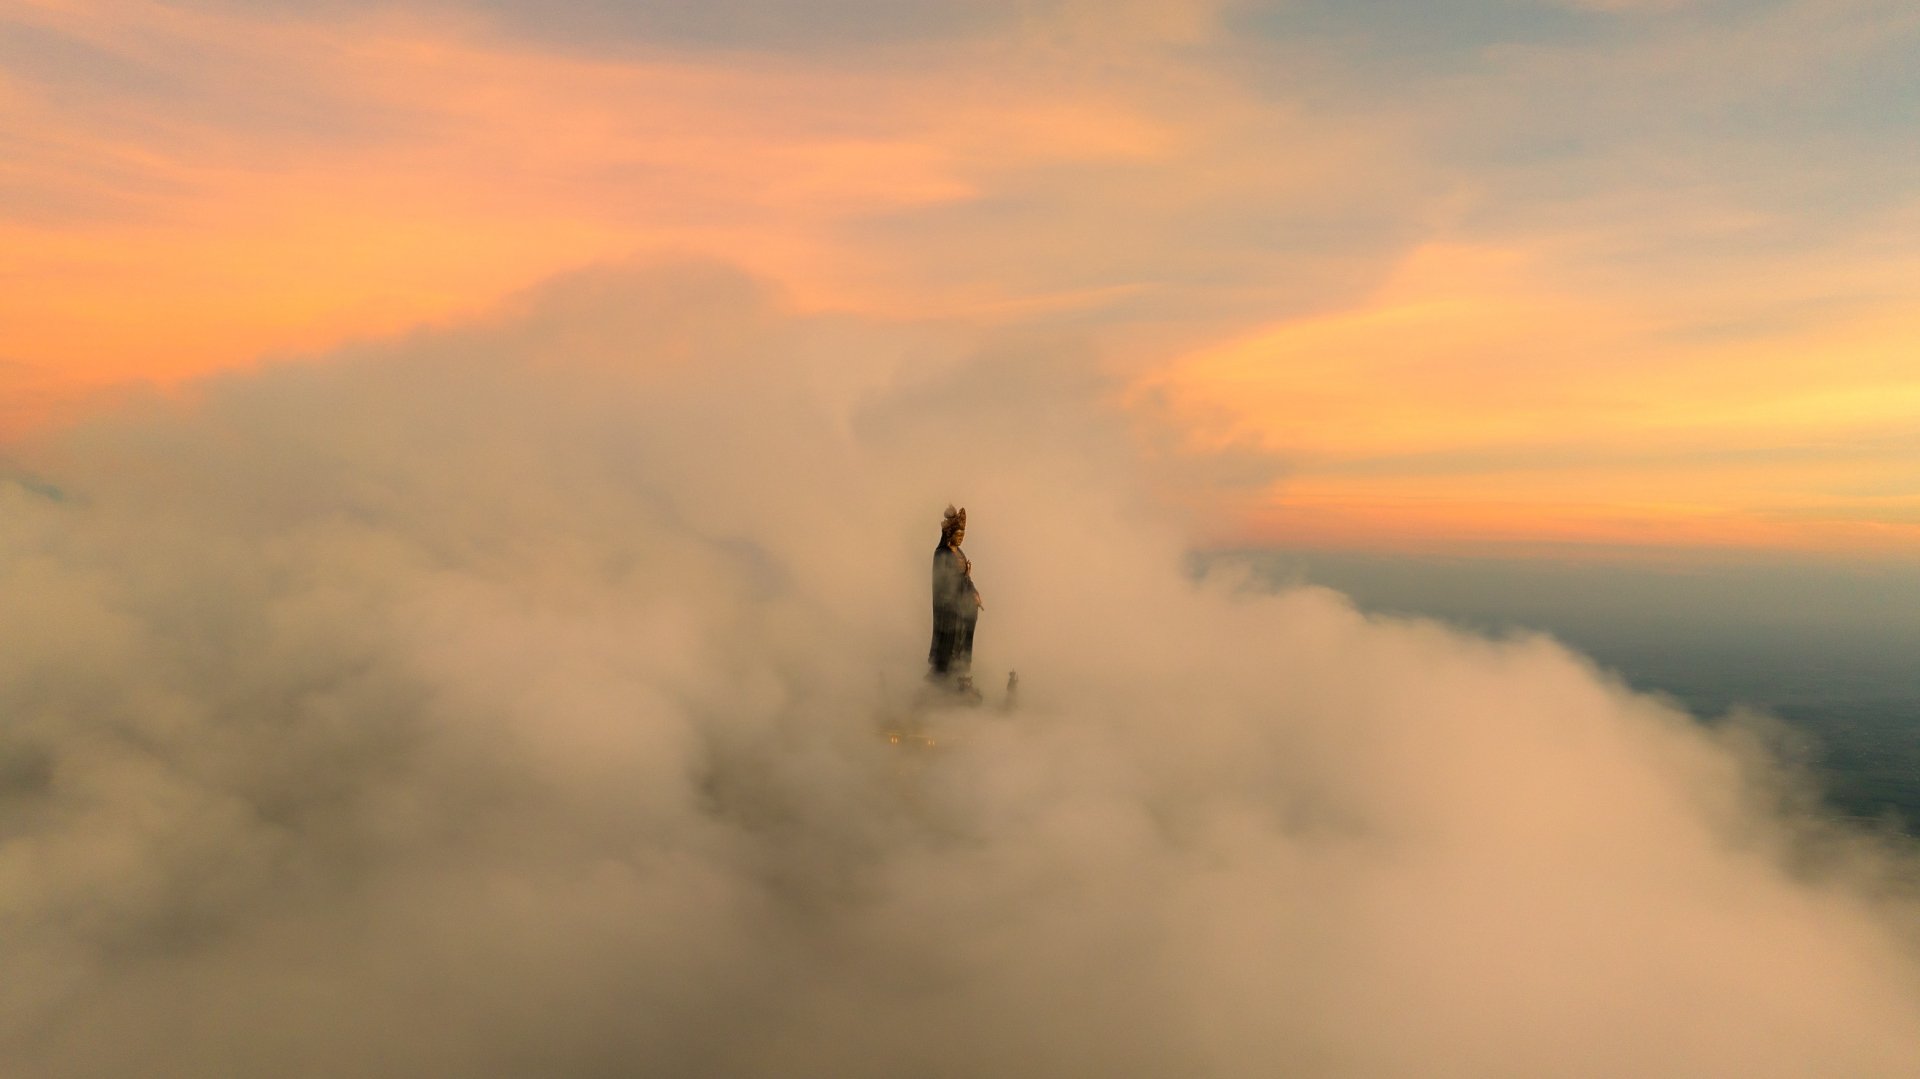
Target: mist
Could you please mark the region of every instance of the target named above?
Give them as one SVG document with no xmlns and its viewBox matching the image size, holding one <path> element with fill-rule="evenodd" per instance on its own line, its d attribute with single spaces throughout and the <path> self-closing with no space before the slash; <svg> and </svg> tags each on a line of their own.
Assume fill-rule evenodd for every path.
<svg viewBox="0 0 1920 1079">
<path fill-rule="evenodd" d="M 1670 695 L 1708 722 L 1758 709 L 1786 722 L 1792 756 L 1815 768 L 1832 811 L 1920 837 L 1920 741 L 1912 737 L 1920 715 L 1920 672 L 1911 661 L 1920 648 L 1920 566 L 1870 557 L 1818 559 L 1803 552 L 1757 556 L 1725 551 L 1640 551 L 1637 556 L 1578 548 L 1528 556 L 1268 550 L 1208 553 L 1207 559 L 1236 561 L 1271 583 L 1321 583 L 1345 593 L 1366 610 L 1432 616 L 1493 635 L 1543 631 L 1592 658 L 1637 688 Z"/>
<path fill-rule="evenodd" d="M 1541 635 L 1482 636 L 1418 618 L 1370 615 L 1324 587 L 1272 588 L 1228 566 L 1195 580 L 1164 468 L 1142 460 L 1097 361 L 1071 341 L 792 314 L 756 283 L 718 266 L 601 268 L 553 282 L 482 319 L 217 378 L 18 447 L 0 502 L 0 1070 L 9 1076 L 1517 1076 L 1910 1075 L 1920 1057 L 1920 905 L 1906 847 L 1822 821 L 1806 779 L 1775 759 L 1764 719 L 1707 726 Z M 926 651 L 928 560 L 948 501 L 969 508 L 968 548 L 986 604 L 974 664 L 987 690 L 1019 668 L 1021 708 L 933 711 L 938 750 L 903 754 L 879 733 L 916 693 Z"/>
</svg>

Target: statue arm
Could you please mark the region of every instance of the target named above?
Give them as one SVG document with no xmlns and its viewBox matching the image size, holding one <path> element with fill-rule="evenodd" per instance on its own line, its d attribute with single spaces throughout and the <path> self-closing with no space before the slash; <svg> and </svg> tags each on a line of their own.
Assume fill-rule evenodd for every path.
<svg viewBox="0 0 1920 1079">
<path fill-rule="evenodd" d="M 956 566 L 960 569 L 957 594 L 955 598 L 956 604 L 966 604 L 969 600 L 976 609 L 985 609 L 977 588 L 971 576 L 971 562 L 961 556 L 956 558 Z"/>
<path fill-rule="evenodd" d="M 933 600 L 936 608 L 958 612 L 969 608 L 984 609 L 978 591 L 970 575 L 971 565 L 959 554 L 949 549 L 943 548 L 936 552 L 933 568 Z"/>
</svg>

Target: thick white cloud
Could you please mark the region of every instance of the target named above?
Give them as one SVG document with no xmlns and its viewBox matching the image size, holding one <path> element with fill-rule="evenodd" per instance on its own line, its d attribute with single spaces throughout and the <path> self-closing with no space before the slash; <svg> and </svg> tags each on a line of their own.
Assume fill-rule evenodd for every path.
<svg viewBox="0 0 1920 1079">
<path fill-rule="evenodd" d="M 791 318 L 727 272 L 688 266 L 589 274 L 553 285 L 491 321 L 205 384 L 192 404 L 134 408 L 31 450 L 43 484 L 0 486 L 0 926 L 0 1061 L 7 1076 L 676 1075 L 1893 1075 L 1920 1059 L 1920 957 L 1898 857 L 1799 819 L 1761 759 L 1543 639 L 1487 641 L 1429 623 L 1369 619 L 1329 591 L 1258 592 L 1186 576 L 1180 527 L 1157 512 L 1097 382 L 1057 344 L 956 342 L 930 330 Z M 968 504 L 985 613 L 978 664 L 1025 675 L 1023 711 L 936 714 L 945 753 L 900 755 L 876 731 L 913 693 L 924 647 L 927 560 L 946 501 Z"/>
</svg>

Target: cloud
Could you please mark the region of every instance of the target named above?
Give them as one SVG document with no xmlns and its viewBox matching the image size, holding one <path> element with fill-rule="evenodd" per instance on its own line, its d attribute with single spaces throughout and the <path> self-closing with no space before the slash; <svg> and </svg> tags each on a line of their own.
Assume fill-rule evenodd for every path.
<svg viewBox="0 0 1920 1079">
<path fill-rule="evenodd" d="M 1775 294 L 1763 324 L 1723 323 L 1707 314 L 1726 303 L 1724 278 L 1707 277 L 1656 302 L 1641 291 L 1576 276 L 1544 253 L 1433 246 L 1414 251 L 1374 297 L 1346 312 L 1293 320 L 1188 355 L 1140 381 L 1139 396 L 1157 399 L 1197 454 L 1222 444 L 1269 454 L 1294 466 L 1267 506 L 1253 508 L 1265 538 L 1338 544 L 1372 535 L 1398 546 L 1436 542 L 1588 541 L 1896 553 L 1911 545 L 1909 464 L 1889 447 L 1906 438 L 1918 385 L 1893 359 L 1912 334 L 1910 315 L 1870 297 L 1912 266 L 1861 258 L 1853 268 L 1856 296 L 1836 302 L 1827 271 L 1739 288 L 1743 301 L 1764 286 Z"/>
<path fill-rule="evenodd" d="M 1229 65 L 1206 60 L 1207 4 L 1024 4 L 985 38 L 961 32 L 870 47 L 751 50 L 623 41 L 618 34 L 585 33 L 614 51 L 568 49 L 468 8 L 351 3 L 292 13 L 244 5 L 81 5 L 0 10 L 0 64 L 9 61 L 0 136 L 19 150 L 0 193 L 0 271 L 21 285 L 0 295 L 0 351 L 57 371 L 69 392 L 141 379 L 163 382 L 474 313 L 532 282 L 594 261 L 693 254 L 749 267 L 809 308 L 976 320 L 1125 324 L 1129 341 L 1195 337 L 1362 289 L 1410 236 L 1402 205 L 1418 188 L 1381 125 L 1273 104 L 1241 88 Z M 538 11 L 555 33 L 603 8 Z"/>
<path fill-rule="evenodd" d="M 577 274 L 471 324 L 199 384 L 189 401 L 139 403 L 27 448 L 24 458 L 64 499 L 0 484 L 0 715 L 1 1062 L 8 1076 L 662 1075 L 1893 1074 L 1920 1053 L 1920 953 L 1900 856 L 1810 822 L 1784 780 L 1732 726 L 1715 733 L 1542 638 L 1482 640 L 1431 623 L 1370 618 L 1323 589 L 1265 593 L 1186 574 L 1182 530 L 1138 484 L 1129 435 L 1101 400 L 1089 353 L 868 320 L 789 315 L 756 283 L 713 266 L 683 265 Z M 912 694 L 924 650 L 926 558 L 945 502 L 966 503 L 983 594 L 979 667 L 1025 675 L 1023 711 L 934 714 L 945 753 L 900 757 L 876 731 Z"/>
<path fill-rule="evenodd" d="M 883 48 L 980 39 L 1029 32 L 1073 34 L 1107 39 L 1190 38 L 1211 25 L 1219 0 L 1118 0 L 1094 4 L 1079 0 L 820 0 L 803 8 L 773 0 L 574 0 L 556 5 L 519 0 L 430 0 L 408 4 L 394 0 L 324 0 L 320 3 L 236 3 L 231 0 L 192 0 L 184 6 L 218 12 L 269 10 L 283 16 L 323 13 L 333 18 L 375 15 L 431 16 L 484 24 L 504 36 L 587 54 L 625 54 L 663 48 L 723 51 L 844 55 Z"/>
<path fill-rule="evenodd" d="M 27 366 L 0 371 L 0 440 L 65 419 L 127 383 L 163 383 L 474 314 L 548 275 L 600 261 L 689 254 L 737 264 L 778 283 L 796 307 L 1085 335 L 1114 367 L 1145 373 L 1290 327 L 1292 347 L 1261 352 L 1256 380 L 1236 441 L 1304 450 L 1270 467 L 1323 486 L 1329 534 L 1376 544 L 1444 528 L 1463 542 L 1565 535 L 1588 542 L 1749 543 L 1782 548 L 1890 552 L 1907 546 L 1904 504 L 1887 514 L 1846 494 L 1909 472 L 1895 425 L 1911 414 L 1913 168 L 1914 6 L 1894 0 L 1693 4 L 1640 17 L 1527 0 L 924 3 L 438 2 L 8 4 L 0 0 L 1 114 L 0 353 Z M 1461 436 L 1497 435 L 1511 458 L 1620 460 L 1671 437 L 1683 456 L 1845 442 L 1861 462 L 1807 477 L 1668 468 L 1611 470 L 1605 505 L 1562 498 L 1589 480 L 1558 475 L 1530 492 L 1471 490 L 1424 473 L 1393 491 L 1360 491 L 1316 470 L 1317 428 L 1339 442 L 1384 432 L 1394 455 L 1451 455 Z M 1376 377 L 1433 341 L 1355 323 L 1432 265 L 1441 301 L 1419 324 L 1440 339 L 1414 380 Z M 1265 492 L 1213 507 L 1237 540 L 1281 534 L 1242 504 L 1301 515 Z M 1525 269 L 1506 273 L 1443 265 L 1457 252 L 1498 252 Z M 1814 529 L 1779 524 L 1852 505 L 1870 512 Z M 1654 513 L 1623 504 L 1654 482 L 1672 493 Z M 1196 396 L 1233 397 L 1246 383 L 1229 377 Z M 1474 506 L 1451 524 L 1419 506 Z M 1304 354 L 1329 341 L 1353 353 Z"/>
</svg>

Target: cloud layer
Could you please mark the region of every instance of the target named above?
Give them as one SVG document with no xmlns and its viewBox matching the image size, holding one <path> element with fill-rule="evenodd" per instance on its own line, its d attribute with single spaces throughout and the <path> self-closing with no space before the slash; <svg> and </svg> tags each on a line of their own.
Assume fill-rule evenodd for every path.
<svg viewBox="0 0 1920 1079">
<path fill-rule="evenodd" d="M 0 716 L 0 1064 L 8 1076 L 673 1075 L 1894 1075 L 1920 1057 L 1920 950 L 1904 857 L 1814 824 L 1748 734 L 1713 733 L 1659 701 L 1634 695 L 1547 639 L 1477 639 L 1431 623 L 1370 618 L 1322 589 L 1265 594 L 1232 579 L 1190 580 L 1179 524 L 1160 509 L 1089 368 L 1061 341 L 964 340 L 920 327 L 786 315 L 750 281 L 708 266 L 585 273 L 546 287 L 485 321 L 200 385 L 190 402 L 137 405 L 31 448 L 36 482 L 0 485 Z M 902 755 L 877 733 L 914 695 L 926 634 L 926 560 L 946 501 L 968 505 L 985 613 L 977 665 L 1024 674 L 1022 711 L 930 714 L 944 752 Z"/>
</svg>

